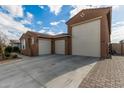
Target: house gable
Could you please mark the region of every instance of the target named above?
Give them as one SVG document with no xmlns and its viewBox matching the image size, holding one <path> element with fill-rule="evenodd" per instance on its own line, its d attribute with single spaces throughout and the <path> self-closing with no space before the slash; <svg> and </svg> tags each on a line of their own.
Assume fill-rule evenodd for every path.
<svg viewBox="0 0 124 93">
<path fill-rule="evenodd" d="M 68 25 L 71 25 L 77 23 L 81 23 L 79 22 L 84 21 L 95 18 L 105 15 L 110 12 L 111 8 L 112 7 L 107 7 L 103 8 L 96 8 L 88 9 L 84 9 L 74 16 L 69 20 L 65 23 Z"/>
</svg>

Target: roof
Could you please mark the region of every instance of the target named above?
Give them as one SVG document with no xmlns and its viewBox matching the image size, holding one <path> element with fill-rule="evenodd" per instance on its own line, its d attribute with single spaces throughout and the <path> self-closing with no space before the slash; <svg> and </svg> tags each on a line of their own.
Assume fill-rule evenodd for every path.
<svg viewBox="0 0 124 93">
<path fill-rule="evenodd" d="M 22 35 L 20 39 L 24 36 L 28 34 L 36 36 L 38 38 L 59 38 L 71 36 L 68 34 L 64 33 L 56 35 L 51 35 L 43 33 L 33 32 L 34 31 L 29 31 L 27 32 L 26 33 Z"/>
<path fill-rule="evenodd" d="M 24 35 L 25 37 L 25 33 L 23 33 L 20 38 L 21 39 Z"/>
<path fill-rule="evenodd" d="M 54 35 L 54 38 L 58 38 L 65 37 L 69 37 L 70 35 L 66 33 L 61 33 L 63 34 Z"/>
<path fill-rule="evenodd" d="M 67 25 L 71 25 L 79 22 L 88 20 L 94 18 L 102 16 L 104 14 L 106 14 L 110 12 L 112 8 L 113 7 L 104 7 L 100 8 L 95 8 L 83 9 L 78 13 L 66 22 Z"/>
<path fill-rule="evenodd" d="M 120 43 L 124 43 L 124 40 L 121 40 Z"/>
<path fill-rule="evenodd" d="M 20 41 L 18 40 L 10 40 L 10 43 L 20 43 Z"/>
<path fill-rule="evenodd" d="M 29 31 L 26 33 L 30 33 L 38 37 L 41 37 L 52 38 L 52 35 L 44 34 L 46 33 L 41 33 L 30 31 Z"/>
</svg>

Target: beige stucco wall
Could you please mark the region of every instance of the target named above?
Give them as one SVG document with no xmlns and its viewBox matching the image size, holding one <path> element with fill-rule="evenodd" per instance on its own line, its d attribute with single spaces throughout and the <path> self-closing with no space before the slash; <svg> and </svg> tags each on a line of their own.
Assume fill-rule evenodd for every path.
<svg viewBox="0 0 124 93">
<path fill-rule="evenodd" d="M 58 54 L 65 54 L 65 40 L 56 40 L 55 43 L 55 53 Z"/>
<path fill-rule="evenodd" d="M 96 19 L 98 20 L 94 20 L 86 23 L 80 24 L 77 25 L 72 27 L 72 54 L 75 55 L 91 56 L 96 57 L 100 57 L 100 19 Z"/>
<path fill-rule="evenodd" d="M 47 54 L 51 54 L 51 40 L 47 39 L 39 39 L 38 43 L 39 47 L 38 52 L 39 50 L 39 55 Z"/>
</svg>

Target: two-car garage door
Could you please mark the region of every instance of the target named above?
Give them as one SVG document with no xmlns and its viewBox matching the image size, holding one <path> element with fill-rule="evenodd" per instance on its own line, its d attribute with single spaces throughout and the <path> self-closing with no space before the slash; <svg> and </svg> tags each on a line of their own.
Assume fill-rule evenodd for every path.
<svg viewBox="0 0 124 93">
<path fill-rule="evenodd" d="M 100 19 L 98 20 L 96 20 L 85 23 L 79 25 L 79 24 L 72 27 L 72 55 L 78 55 L 87 56 L 100 57 Z"/>
<path fill-rule="evenodd" d="M 38 48 L 39 52 L 39 55 L 47 54 L 51 54 L 51 40 L 47 39 L 40 39 L 39 42 L 39 50 Z M 65 54 L 65 40 L 55 40 L 55 53 L 58 54 Z"/>
</svg>

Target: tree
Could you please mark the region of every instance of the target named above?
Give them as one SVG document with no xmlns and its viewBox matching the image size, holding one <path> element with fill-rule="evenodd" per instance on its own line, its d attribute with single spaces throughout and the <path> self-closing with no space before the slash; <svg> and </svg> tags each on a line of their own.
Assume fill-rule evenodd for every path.
<svg viewBox="0 0 124 93">
<path fill-rule="evenodd" d="M 0 32 L 0 53 L 2 56 L 3 59 L 4 57 L 4 52 L 3 48 L 5 47 L 7 40 L 8 40 L 6 35 L 1 31 Z"/>
<path fill-rule="evenodd" d="M 6 53 L 11 53 L 13 48 L 11 46 L 7 46 L 4 51 Z"/>
<path fill-rule="evenodd" d="M 13 52 L 19 53 L 20 51 L 19 47 L 15 46 L 14 48 L 13 46 Z"/>
</svg>

